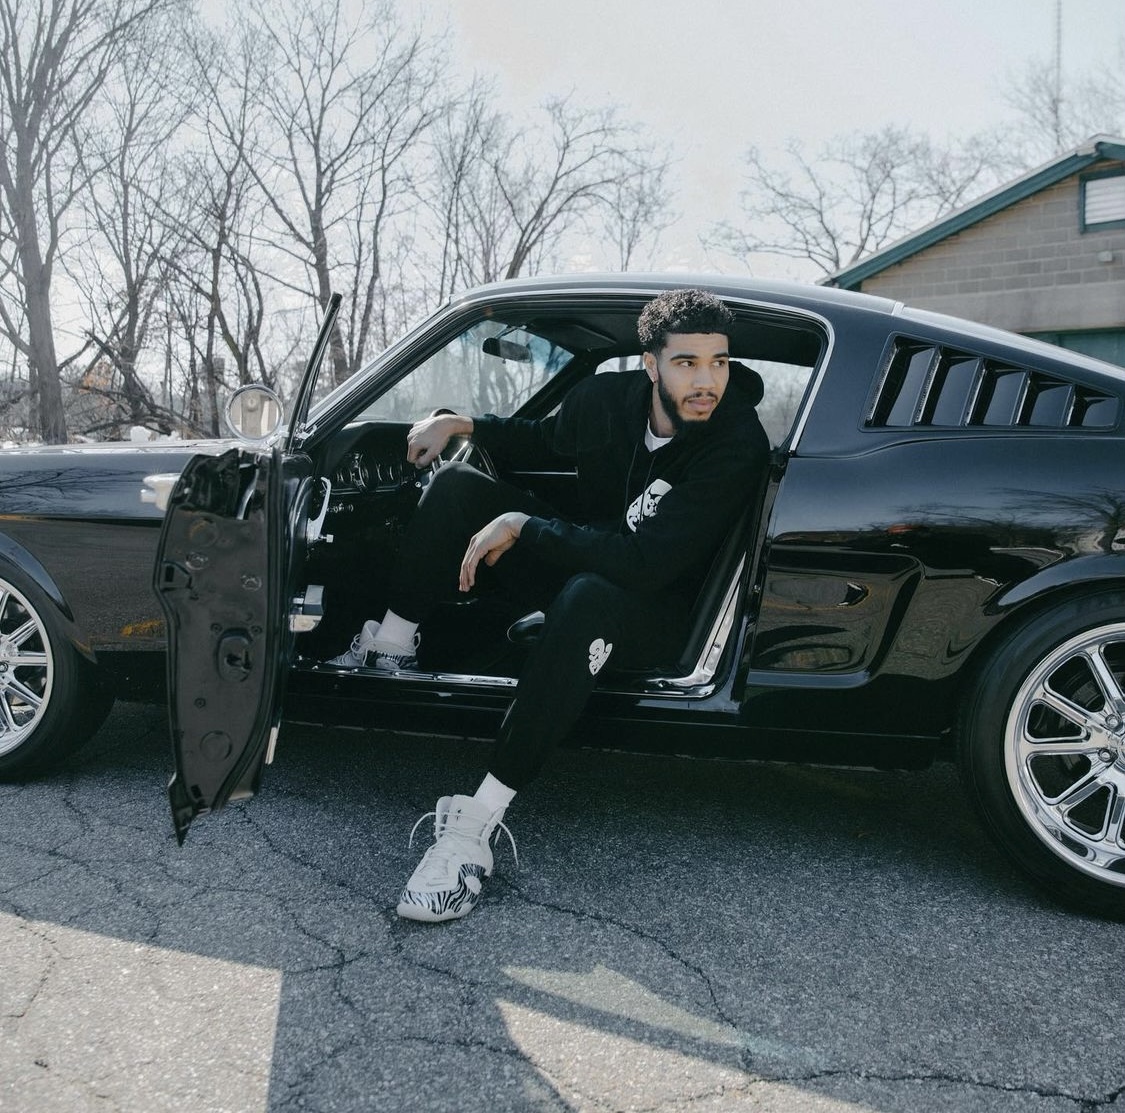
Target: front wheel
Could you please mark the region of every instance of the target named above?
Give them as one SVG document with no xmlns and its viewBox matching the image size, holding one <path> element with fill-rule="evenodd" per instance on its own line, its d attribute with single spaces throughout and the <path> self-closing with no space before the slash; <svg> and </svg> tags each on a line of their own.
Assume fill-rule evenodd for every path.
<svg viewBox="0 0 1125 1113">
<path fill-rule="evenodd" d="M 1097 590 L 1046 609 L 1009 634 L 979 670 L 977 683 L 962 707 L 959 757 L 962 775 L 972 799 L 997 842 L 1023 872 L 1055 898 L 1076 908 L 1115 919 L 1125 919 L 1125 590 Z"/>
<path fill-rule="evenodd" d="M 91 664 L 70 644 L 55 606 L 34 582 L 14 568 L 0 568 L 0 779 L 12 779 L 47 769 L 79 746 L 103 723 L 113 701 L 96 682 Z"/>
</svg>

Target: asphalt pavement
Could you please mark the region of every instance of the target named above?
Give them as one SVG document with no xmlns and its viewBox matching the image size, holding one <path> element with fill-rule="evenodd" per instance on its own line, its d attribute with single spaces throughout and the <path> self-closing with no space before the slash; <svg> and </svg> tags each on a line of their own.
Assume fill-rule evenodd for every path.
<svg viewBox="0 0 1125 1113">
<path fill-rule="evenodd" d="M 984 1111 L 1066 1113 L 1125 1110 L 1125 929 L 1048 904 L 994 854 L 967 808 L 952 769 L 882 773 L 564 751 L 508 812 L 520 864 L 502 847 L 482 906 L 466 920 L 439 926 L 399 922 L 392 908 L 427 836 L 408 851 L 410 826 L 441 794 L 474 789 L 487 751 L 477 743 L 287 726 L 260 797 L 197 822 L 182 849 L 175 844 L 163 789 L 170 767 L 163 711 L 120 704 L 98 736 L 54 778 L 0 787 L 0 1111 L 482 1110 L 825 1111 Z"/>
</svg>

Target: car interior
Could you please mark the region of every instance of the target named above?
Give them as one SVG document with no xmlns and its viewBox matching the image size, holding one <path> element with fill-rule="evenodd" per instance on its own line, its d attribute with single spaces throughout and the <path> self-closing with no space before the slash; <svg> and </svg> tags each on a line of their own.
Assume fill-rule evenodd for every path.
<svg viewBox="0 0 1125 1113">
<path fill-rule="evenodd" d="M 406 459 L 406 435 L 413 422 L 443 409 L 461 413 L 544 418 L 556 410 L 567 391 L 587 375 L 623 373 L 643 366 L 635 324 L 642 300 L 623 299 L 608 306 L 604 299 L 588 304 L 498 308 L 437 338 L 413 360 L 365 385 L 345 423 L 312 450 L 320 473 L 332 482 L 323 531 L 333 541 L 312 547 L 307 568 L 308 581 L 324 585 L 324 619 L 314 631 L 298 636 L 300 665 L 311 666 L 343 651 L 366 618 L 380 618 L 386 609 L 386 588 L 403 532 L 433 470 L 418 471 Z M 758 412 L 777 454 L 784 454 L 794 418 L 827 344 L 820 326 L 787 310 L 737 310 L 731 341 L 731 358 L 752 370 L 763 383 Z M 420 671 L 500 678 L 515 678 L 542 616 L 526 615 L 503 599 L 483 591 L 444 605 L 423 627 L 418 651 Z M 678 660 L 642 675 L 617 677 L 616 684 L 643 685 L 662 677 L 691 677 L 713 647 L 719 622 L 745 584 L 767 480 L 765 474 L 756 490 L 746 492 L 745 510 L 717 554 L 696 606 L 692 632 Z M 543 497 L 571 520 L 578 520 L 575 470 L 570 462 L 553 458 L 517 468 L 463 439 L 448 446 L 443 459 L 460 459 Z"/>
</svg>

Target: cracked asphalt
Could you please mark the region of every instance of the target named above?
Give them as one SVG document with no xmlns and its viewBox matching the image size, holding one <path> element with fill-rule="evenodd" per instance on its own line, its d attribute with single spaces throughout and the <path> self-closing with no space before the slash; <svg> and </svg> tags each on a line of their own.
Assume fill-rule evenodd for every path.
<svg viewBox="0 0 1125 1113">
<path fill-rule="evenodd" d="M 259 798 L 196 822 L 183 849 L 175 845 L 163 790 L 170 764 L 162 709 L 120 704 L 98 736 L 54 778 L 0 788 L 0 1110 L 46 1110 L 613 1110 L 1022 1111 L 1076 1113 L 1125 1109 L 1124 929 L 1045 904 L 987 846 L 948 767 L 907 774 L 706 762 L 581 751 L 559 752 L 543 779 L 508 811 L 521 865 L 502 849 L 482 907 L 465 921 L 435 926 L 398 922 L 392 908 L 417 855 L 405 845 L 412 824 L 443 793 L 474 788 L 486 750 L 469 742 L 287 727 Z"/>
</svg>

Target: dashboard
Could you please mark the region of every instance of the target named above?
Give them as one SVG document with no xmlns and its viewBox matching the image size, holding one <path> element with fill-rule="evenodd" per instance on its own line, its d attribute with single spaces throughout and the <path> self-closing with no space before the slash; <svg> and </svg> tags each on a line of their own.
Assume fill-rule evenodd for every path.
<svg viewBox="0 0 1125 1113">
<path fill-rule="evenodd" d="M 327 447 L 321 463 L 322 473 L 331 480 L 333 502 L 340 496 L 385 494 L 418 485 L 419 473 L 406 459 L 406 439 L 409 425 L 403 423 L 357 422 L 342 429 Z"/>
<path fill-rule="evenodd" d="M 333 494 L 352 495 L 372 492 L 379 493 L 393 491 L 415 482 L 418 474 L 403 456 L 383 450 L 367 449 L 357 449 L 347 453 L 338 461 L 331 474 Z"/>
</svg>

